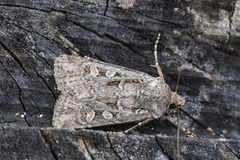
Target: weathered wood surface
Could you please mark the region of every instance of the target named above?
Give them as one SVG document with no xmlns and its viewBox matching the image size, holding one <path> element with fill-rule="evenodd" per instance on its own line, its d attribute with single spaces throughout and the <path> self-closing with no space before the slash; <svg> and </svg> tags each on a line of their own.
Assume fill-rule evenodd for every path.
<svg viewBox="0 0 240 160">
<path fill-rule="evenodd" d="M 175 143 L 176 139 L 170 137 L 176 135 L 176 128 L 165 119 L 152 122 L 134 131 L 129 136 L 118 133 L 114 136 L 105 132 L 91 131 L 74 131 L 75 135 L 73 140 L 68 144 L 75 147 L 66 147 L 71 131 L 45 128 L 52 126 L 53 107 L 60 93 L 56 90 L 56 86 L 53 75 L 53 63 L 55 58 L 62 54 L 77 54 L 81 56 L 86 55 L 110 63 L 146 72 L 154 76 L 158 76 L 155 68 L 150 67 L 154 62 L 153 50 L 154 42 L 158 33 L 162 34 L 158 47 L 159 60 L 167 83 L 174 91 L 179 68 L 185 66 L 191 69 L 182 73 L 178 93 L 186 99 L 186 104 L 181 110 L 181 124 L 201 138 L 196 139 L 186 138 L 182 135 L 181 155 L 186 159 L 215 159 L 239 158 L 240 151 L 239 147 L 240 131 L 240 70 L 240 29 L 240 1 L 233 0 L 223 1 L 214 0 L 210 1 L 172 1 L 166 0 L 156 1 L 146 0 L 148 1 L 133 0 L 127 4 L 123 4 L 120 0 L 90 1 L 66 1 L 68 0 L 45 2 L 41 1 L 3 0 L 0 3 L 0 72 L 1 76 L 0 87 L 0 121 L 2 125 L 1 132 L 1 158 L 7 158 L 12 155 L 16 157 L 32 159 L 36 157 L 61 159 L 60 153 L 72 159 L 76 157 L 72 153 L 91 159 L 98 159 L 97 155 L 121 158 L 140 159 L 138 153 L 148 153 L 137 149 L 124 147 L 124 144 L 135 144 L 140 143 L 144 146 L 142 150 L 151 148 L 154 156 L 166 151 L 162 155 L 170 159 L 176 159 L 176 146 L 167 143 Z M 103 142 L 111 149 L 99 151 L 100 146 L 94 145 L 87 149 L 82 149 L 85 145 L 80 139 L 90 139 L 93 144 L 96 136 L 102 137 L 96 144 Z M 106 131 L 120 131 L 134 124 L 97 128 Z M 64 143 L 53 142 L 54 136 L 63 139 Z M 218 135 L 213 135 L 205 129 L 210 126 Z M 222 132 L 228 140 L 224 141 L 217 139 Z M 176 111 L 171 109 L 170 114 L 175 115 Z M 31 127 L 42 127 L 41 131 Z M 191 153 L 191 147 L 196 147 L 195 151 Z M 154 136 L 161 133 L 168 137 L 160 136 Z M 32 143 L 41 146 L 35 148 Z M 96 155 L 89 151 L 96 150 Z M 6 154 L 2 154 L 3 147 Z M 127 151 L 120 154 L 120 150 Z"/>
<path fill-rule="evenodd" d="M 142 160 L 151 159 L 156 159 L 160 160 L 169 159 L 177 159 L 176 141 L 176 137 L 172 137 L 160 135 L 133 135 L 135 134 L 127 135 L 119 132 L 109 133 L 101 131 L 81 130 L 77 131 L 62 129 L 50 128 L 38 129 L 31 127 L 27 128 L 7 127 L 1 127 L 0 130 L 1 137 L 0 141 L 1 147 L 1 151 L 0 158 L 3 159 L 61 159 L 79 159 L 83 160 L 88 159 L 144 159 Z M 239 140 L 207 139 L 191 139 L 182 137 L 180 141 L 181 146 L 181 150 L 180 152 L 183 159 L 237 159 L 239 154 L 240 142 Z"/>
</svg>

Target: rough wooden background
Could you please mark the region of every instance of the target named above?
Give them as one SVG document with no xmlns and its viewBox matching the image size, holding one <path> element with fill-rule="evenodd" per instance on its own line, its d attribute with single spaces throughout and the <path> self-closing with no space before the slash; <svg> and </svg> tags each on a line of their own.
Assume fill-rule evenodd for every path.
<svg viewBox="0 0 240 160">
<path fill-rule="evenodd" d="M 176 159 L 176 127 L 164 119 L 156 120 L 126 135 L 119 132 L 113 133 L 106 131 L 121 131 L 135 124 L 122 125 L 98 128 L 94 130 L 85 130 L 73 131 L 62 129 L 50 128 L 52 119 L 54 104 L 60 93 L 56 88 L 53 73 L 53 63 L 55 58 L 62 54 L 77 54 L 82 56 L 86 55 L 110 63 L 131 68 L 148 73 L 153 76 L 157 77 L 157 71 L 149 65 L 154 64 L 153 47 L 158 33 L 162 34 L 158 47 L 159 60 L 167 83 L 175 90 L 177 77 L 180 68 L 185 67 L 191 68 L 182 73 L 178 93 L 186 99 L 186 104 L 181 110 L 181 124 L 197 135 L 198 139 L 185 138 L 182 132 L 181 137 L 181 155 L 183 159 L 240 159 L 240 24 L 240 0 L 174 0 L 74 0 L 56 0 L 46 1 L 34 0 L 30 1 L 20 0 L 0 0 L 0 7 L 0 109 L 0 159 L 136 159 Z M 205 130 L 209 127 L 216 131 L 216 136 Z M 170 110 L 169 114 L 176 117 L 176 110 Z"/>
</svg>

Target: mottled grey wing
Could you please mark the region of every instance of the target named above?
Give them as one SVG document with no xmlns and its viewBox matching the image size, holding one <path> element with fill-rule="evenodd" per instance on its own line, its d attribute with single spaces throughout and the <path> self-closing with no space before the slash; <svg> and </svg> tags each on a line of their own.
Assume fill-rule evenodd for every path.
<svg viewBox="0 0 240 160">
<path fill-rule="evenodd" d="M 151 113 L 140 111 L 135 113 L 130 110 L 128 111 L 121 111 L 113 108 L 108 111 L 104 109 L 105 104 L 100 104 L 100 102 L 96 102 L 96 105 L 100 105 L 103 106 L 103 108 L 99 107 L 98 109 L 92 109 L 88 102 L 81 102 L 77 103 L 72 97 L 65 95 L 60 95 L 60 96 L 55 106 L 53 120 L 52 122 L 54 127 L 61 128 L 77 129 L 82 128 L 89 128 L 93 127 L 109 125 L 114 124 L 119 124 L 123 123 L 139 121 L 143 119 L 148 119 L 146 118 L 151 117 Z"/>
<path fill-rule="evenodd" d="M 169 105 L 171 100 L 171 91 L 162 78 L 155 78 L 147 74 L 122 67 L 117 66 L 91 59 L 73 56 L 61 55 L 55 61 L 54 69 L 55 71 L 55 78 L 59 88 L 65 96 L 61 96 L 55 106 L 54 117 L 55 115 L 56 108 L 68 107 L 69 104 L 64 104 L 68 102 L 67 98 L 71 98 L 72 103 L 77 104 L 79 110 L 74 110 L 79 114 L 78 123 L 82 122 L 80 126 L 85 127 L 100 126 L 119 123 L 123 123 L 141 120 L 148 118 L 158 118 L 165 112 Z M 91 110 L 91 113 L 96 113 L 94 119 L 98 121 L 86 121 L 89 117 L 81 118 L 88 115 L 90 115 L 87 110 Z M 79 105 L 84 106 L 79 109 Z M 106 118 L 112 116 L 112 119 Z"/>
<path fill-rule="evenodd" d="M 145 73 L 114 65 L 98 61 L 91 58 L 86 58 L 66 55 L 62 55 L 55 59 L 54 70 L 55 78 L 59 89 L 65 94 L 68 94 L 75 97 L 80 100 L 93 98 L 97 96 L 99 97 L 106 96 L 105 94 L 109 94 L 109 90 L 123 90 L 123 87 L 130 87 L 135 88 L 135 84 L 141 83 L 145 83 L 154 80 L 155 78 Z"/>
</svg>

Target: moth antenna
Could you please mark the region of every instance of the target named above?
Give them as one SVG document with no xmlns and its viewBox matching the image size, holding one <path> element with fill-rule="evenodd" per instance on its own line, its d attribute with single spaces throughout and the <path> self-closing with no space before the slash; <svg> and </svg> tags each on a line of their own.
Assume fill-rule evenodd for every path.
<svg viewBox="0 0 240 160">
<path fill-rule="evenodd" d="M 180 150 L 179 141 L 180 127 L 179 122 L 180 124 L 180 111 L 178 105 L 177 107 L 177 111 L 178 115 L 177 122 L 178 126 L 177 124 L 177 147 L 178 155 L 177 153 L 178 160 L 180 160 Z M 175 92 L 177 93 L 179 83 L 180 77 L 181 72 L 185 69 L 184 68 L 179 71 L 177 83 Z"/>
<path fill-rule="evenodd" d="M 186 69 L 188 68 L 185 67 L 183 68 L 179 71 L 177 83 L 175 91 L 177 93 L 179 83 L 180 77 L 181 72 Z"/>
<path fill-rule="evenodd" d="M 180 113 L 178 105 L 177 108 L 178 115 L 177 122 L 178 123 L 177 130 L 177 147 L 178 155 L 177 153 L 178 160 L 180 160 L 180 150 L 179 141 L 180 127 L 179 122 L 180 124 Z"/>
<path fill-rule="evenodd" d="M 177 121 L 177 147 L 178 153 L 177 157 L 178 155 L 178 160 L 180 160 L 180 151 L 179 140 L 180 128 L 185 132 L 186 136 L 190 137 L 197 138 L 197 136 L 195 134 L 185 130 L 184 128 L 180 127 L 180 110 L 178 106 L 177 107 L 178 116 Z M 192 69 L 188 66 L 184 66 L 186 67 L 182 67 L 179 72 L 178 77 L 176 88 L 175 92 L 177 93 L 179 83 L 180 79 L 181 72 L 185 70 L 186 69 Z"/>
<path fill-rule="evenodd" d="M 153 67 L 156 67 L 158 72 L 159 76 L 164 79 L 162 71 L 158 62 L 157 49 L 157 45 L 158 45 L 161 34 L 159 33 L 156 40 L 154 47 L 154 52 L 155 62 L 155 66 Z M 179 141 L 179 127 L 180 129 L 179 123 L 180 115 L 179 111 L 179 107 L 177 105 L 178 118 L 178 122 L 177 120 L 178 125 L 177 130 L 177 147 L 178 155 L 177 153 L 178 160 L 180 160 L 180 156 Z M 176 91 L 174 92 L 177 92 L 179 81 L 180 77 L 179 79 L 182 70 L 180 70 L 178 77 L 177 85 L 176 87 Z"/>
<path fill-rule="evenodd" d="M 159 33 L 156 40 L 154 47 L 154 52 L 155 62 L 155 66 L 153 67 L 156 67 L 158 72 L 159 76 L 164 79 L 162 71 L 158 62 L 157 49 L 157 45 L 158 45 L 161 34 Z"/>
</svg>

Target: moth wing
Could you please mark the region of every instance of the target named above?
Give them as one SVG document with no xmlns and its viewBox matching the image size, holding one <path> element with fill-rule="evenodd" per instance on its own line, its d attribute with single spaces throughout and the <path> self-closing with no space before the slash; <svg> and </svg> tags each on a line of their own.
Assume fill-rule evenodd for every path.
<svg viewBox="0 0 240 160">
<path fill-rule="evenodd" d="M 53 126 L 59 128 L 70 128 L 72 129 L 76 127 L 77 126 L 76 121 L 76 111 L 78 110 L 78 106 L 77 104 L 72 98 L 62 94 L 62 95 L 59 96 L 58 100 L 57 100 L 54 108 L 54 112 L 52 122 Z M 82 113 L 80 111 L 79 115 L 80 117 Z"/>
<path fill-rule="evenodd" d="M 145 119 L 153 117 L 152 116 L 152 114 L 146 111 L 141 110 L 134 112 L 130 111 L 125 111 L 114 109 L 110 111 L 106 111 L 104 105 L 105 104 L 99 104 L 104 107 L 92 109 L 89 105 L 89 102 L 77 102 L 71 97 L 67 95 L 62 94 L 57 101 L 54 110 L 53 120 L 52 122 L 54 127 L 61 128 L 75 129 L 84 128 L 88 128 L 102 126 L 115 124 L 119 124 L 131 122 L 141 121 Z"/>
<path fill-rule="evenodd" d="M 56 82 L 58 86 L 59 90 L 62 90 L 63 94 L 67 94 L 74 97 L 79 100 L 88 99 L 92 99 L 96 97 L 102 98 L 107 97 L 112 95 L 112 91 L 117 92 L 124 89 L 124 84 L 128 83 L 128 85 L 136 83 L 143 83 L 154 80 L 155 78 L 145 73 L 114 65 L 98 61 L 91 58 L 85 58 L 73 56 L 66 55 L 62 55 L 55 59 L 54 67 L 54 71 Z M 132 88 L 137 87 L 131 86 Z"/>
<path fill-rule="evenodd" d="M 147 74 L 122 67 L 104 63 L 96 60 L 73 56 L 61 55 L 55 61 L 54 68 L 56 81 L 60 90 L 62 91 L 63 95 L 61 95 L 55 106 L 53 123 L 55 127 L 62 126 L 72 126 L 69 128 L 89 128 L 95 126 L 99 126 L 122 123 L 141 121 L 148 118 L 158 119 L 166 111 L 171 101 L 171 90 L 161 77 L 155 78 Z M 65 108 L 69 108 L 69 111 L 66 111 Z M 95 118 L 91 120 L 92 116 Z"/>
</svg>

